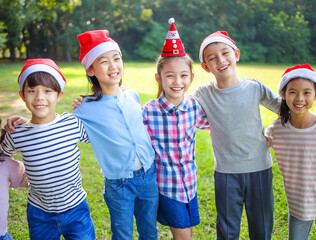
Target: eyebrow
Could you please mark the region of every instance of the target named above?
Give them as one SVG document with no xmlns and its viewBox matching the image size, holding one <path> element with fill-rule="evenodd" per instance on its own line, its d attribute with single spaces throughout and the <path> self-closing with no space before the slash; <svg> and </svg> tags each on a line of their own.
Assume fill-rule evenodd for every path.
<svg viewBox="0 0 316 240">
<path fill-rule="evenodd" d="M 179 72 L 181 73 L 190 73 L 190 71 L 184 70 L 184 71 Z M 164 74 L 173 73 L 175 72 L 173 71 L 166 71 L 168 72 L 164 72 Z"/>
<path fill-rule="evenodd" d="M 293 88 L 289 88 L 288 90 L 296 90 L 298 89 L 291 87 Z M 304 90 L 312 90 L 312 88 L 308 88 L 310 87 L 303 89 Z"/>
</svg>

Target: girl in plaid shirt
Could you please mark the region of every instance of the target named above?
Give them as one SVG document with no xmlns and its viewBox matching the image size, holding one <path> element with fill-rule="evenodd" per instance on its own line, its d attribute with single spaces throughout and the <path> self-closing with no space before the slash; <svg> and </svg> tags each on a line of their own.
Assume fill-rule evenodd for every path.
<svg viewBox="0 0 316 240">
<path fill-rule="evenodd" d="M 192 239 L 193 227 L 200 223 L 197 199 L 197 168 L 195 162 L 195 142 L 196 128 L 205 129 L 209 128 L 207 119 L 204 112 L 196 100 L 192 97 L 184 96 L 194 76 L 192 72 L 192 60 L 185 52 L 182 44 L 174 24 L 174 20 L 170 18 L 169 22 L 171 25 L 160 57 L 157 62 L 157 73 L 155 77 L 159 87 L 157 99 L 147 102 L 143 107 L 143 117 L 149 133 L 156 155 L 155 160 L 157 168 L 157 179 L 159 191 L 159 197 L 158 222 L 162 224 L 170 227 L 174 240 L 180 239 L 183 240 Z"/>
</svg>

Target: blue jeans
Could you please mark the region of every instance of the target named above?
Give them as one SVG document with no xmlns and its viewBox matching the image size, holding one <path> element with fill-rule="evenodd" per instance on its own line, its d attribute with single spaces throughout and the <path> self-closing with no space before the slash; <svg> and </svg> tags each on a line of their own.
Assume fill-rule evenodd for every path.
<svg viewBox="0 0 316 240">
<path fill-rule="evenodd" d="M 27 217 L 29 228 L 29 234 L 31 240 L 60 240 L 62 234 L 66 240 L 95 240 L 95 232 L 92 220 L 90 214 L 90 210 L 86 199 L 79 204 L 79 205 L 72 209 L 62 213 L 52 213 L 44 211 L 28 203 L 27 206 Z"/>
<path fill-rule="evenodd" d="M 237 174 L 226 174 L 215 171 L 214 175 L 215 181 L 215 196 L 217 212 L 217 239 L 234 239 L 238 240 L 239 238 L 241 218 L 244 204 L 248 221 L 249 237 L 250 239 L 259 240 L 266 240 L 271 239 L 271 237 L 273 226 L 273 217 L 274 203 L 272 183 L 272 170 L 270 167 L 269 169 L 257 172 Z"/>
<path fill-rule="evenodd" d="M 313 220 L 307 221 L 298 219 L 293 216 L 290 215 L 289 218 L 289 240 L 308 240 L 309 238 L 309 236 L 313 222 Z"/>
<path fill-rule="evenodd" d="M 7 232 L 4 236 L 0 236 L 0 240 L 13 240 L 13 239 L 9 232 Z"/>
<path fill-rule="evenodd" d="M 135 215 L 137 230 L 138 231 L 140 240 L 158 240 L 158 229 L 156 221 L 158 205 L 158 187 L 156 179 L 156 168 L 154 163 L 146 173 L 143 169 L 134 172 L 134 178 L 114 179 L 112 180 L 105 178 L 104 199 L 110 211 L 112 236 L 112 240 L 131 240 L 133 237 L 133 215 Z"/>
</svg>

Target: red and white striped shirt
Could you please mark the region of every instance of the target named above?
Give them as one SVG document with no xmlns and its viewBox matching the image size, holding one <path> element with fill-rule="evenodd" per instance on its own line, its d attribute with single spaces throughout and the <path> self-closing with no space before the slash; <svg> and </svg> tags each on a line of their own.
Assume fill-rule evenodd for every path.
<svg viewBox="0 0 316 240">
<path fill-rule="evenodd" d="M 283 127 L 280 119 L 277 119 L 266 129 L 266 137 L 272 140 L 272 146 L 274 150 L 280 170 L 283 176 L 284 186 L 288 204 L 289 214 L 301 220 L 316 220 L 316 123 L 311 127 L 304 129 L 299 129 L 295 128 L 288 122 Z"/>
</svg>

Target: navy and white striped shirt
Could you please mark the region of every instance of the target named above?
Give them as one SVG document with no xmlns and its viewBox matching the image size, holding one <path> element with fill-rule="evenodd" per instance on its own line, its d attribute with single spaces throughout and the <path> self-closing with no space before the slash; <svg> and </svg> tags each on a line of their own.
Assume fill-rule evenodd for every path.
<svg viewBox="0 0 316 240">
<path fill-rule="evenodd" d="M 81 203 L 86 197 L 86 193 L 82 186 L 81 174 L 79 170 L 79 162 L 80 154 L 77 142 L 79 141 L 89 143 L 88 137 L 81 121 L 69 113 L 65 113 L 61 115 L 57 114 L 55 120 L 49 123 L 40 125 L 27 123 L 17 127 L 15 133 L 7 133 L 3 142 L 0 146 L 0 153 L 11 157 L 18 152 L 21 152 L 27 175 L 30 182 L 30 187 L 28 197 L 28 202 L 34 206 L 39 208 L 47 212 L 53 212 L 60 213 L 72 209 Z"/>
</svg>

